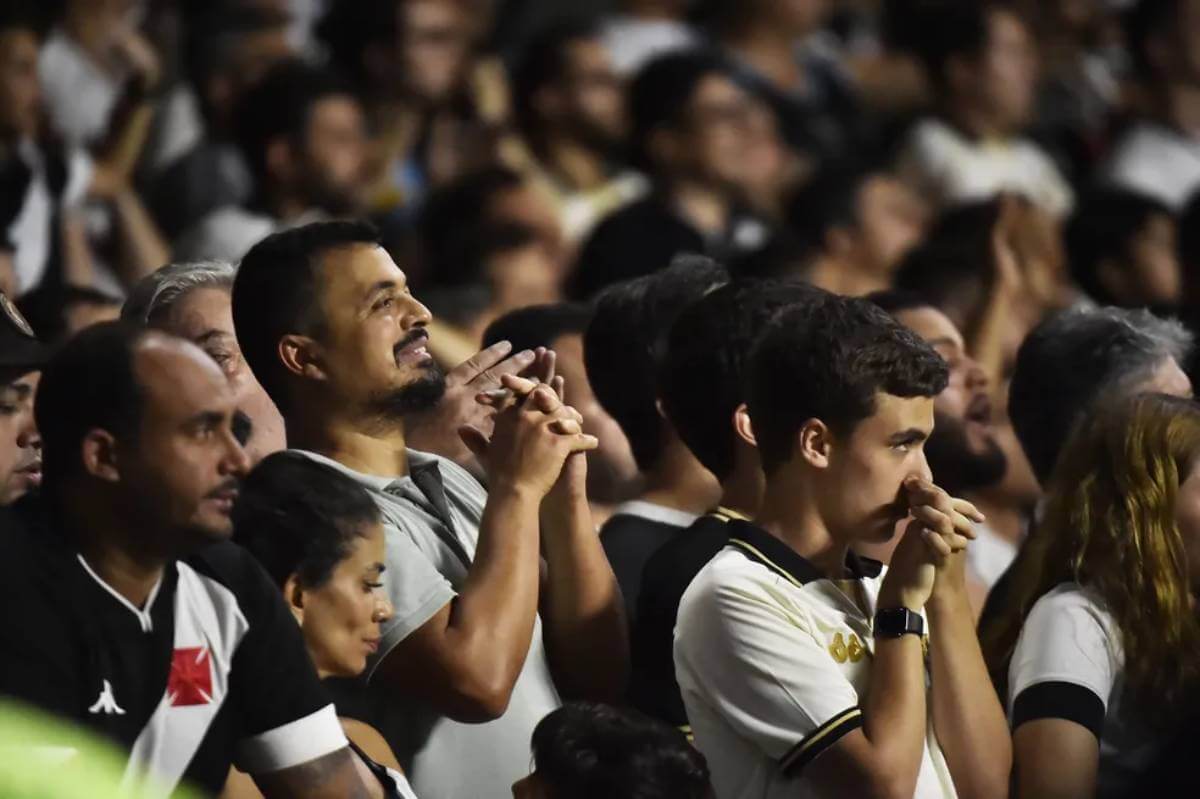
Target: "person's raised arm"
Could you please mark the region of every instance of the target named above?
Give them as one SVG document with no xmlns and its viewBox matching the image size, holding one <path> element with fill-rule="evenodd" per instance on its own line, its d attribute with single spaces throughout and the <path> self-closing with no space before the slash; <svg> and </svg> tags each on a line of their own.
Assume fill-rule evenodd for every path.
<svg viewBox="0 0 1200 799">
<path fill-rule="evenodd" d="M 914 794 L 925 745 L 926 727 L 925 675 L 921 640 L 917 635 L 907 634 L 897 637 L 876 637 L 868 688 L 861 706 L 862 728 L 848 733 L 805 768 L 805 776 L 829 795 L 851 795 L 876 799 L 910 799 Z M 925 604 L 934 585 L 934 557 L 948 554 L 951 544 L 916 521 L 909 525 L 894 553 L 878 599 L 879 610 L 904 608 L 917 613 Z"/>
<path fill-rule="evenodd" d="M 543 498 L 557 479 L 567 455 L 596 447 L 595 438 L 581 434 L 573 410 L 559 404 L 549 387 L 543 387 L 497 414 L 490 442 L 477 430 L 467 436 L 473 450 L 488 467 L 490 490 L 480 527 L 474 560 L 460 594 L 389 652 L 372 678 L 387 680 L 396 690 L 420 696 L 449 717 L 468 722 L 486 721 L 503 715 L 525 661 L 531 641 L 539 591 L 538 510 Z M 561 405 L 555 413 L 540 410 L 552 404 Z M 568 432 L 559 432 L 566 420 L 575 426 Z"/>
<path fill-rule="evenodd" d="M 586 492 L 586 455 L 577 452 L 567 459 L 561 476 L 541 505 L 542 550 L 546 563 L 541 602 L 546 648 L 555 683 L 564 698 L 617 702 L 625 691 L 629 670 L 629 643 L 621 593 L 593 522 Z M 560 399 L 563 395 L 563 378 L 556 377 L 553 384 Z"/>
<path fill-rule="evenodd" d="M 962 799 L 982 799 L 1007 796 L 1012 762 L 1012 748 L 1005 714 L 990 680 L 976 632 L 965 576 L 966 552 L 962 550 L 939 562 L 934 587 L 926 607 L 929 624 L 932 716 L 936 733 L 958 794 Z M 938 523 L 950 530 L 956 517 L 963 524 L 966 520 L 956 509 L 956 504 L 965 504 L 928 485 L 910 488 L 910 501 L 936 514 Z"/>
</svg>

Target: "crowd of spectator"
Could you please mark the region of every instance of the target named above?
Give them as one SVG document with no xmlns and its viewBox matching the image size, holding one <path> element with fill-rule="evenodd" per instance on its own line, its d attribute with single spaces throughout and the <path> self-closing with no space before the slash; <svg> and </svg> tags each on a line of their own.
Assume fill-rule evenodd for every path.
<svg viewBox="0 0 1200 799">
<path fill-rule="evenodd" d="M 1200 412 L 1192 398 L 1200 317 L 1200 0 L 4 0 L 0 5 L 0 795 L 15 796 L 399 797 L 403 799 L 783 799 L 789 797 L 1107 799 L 1193 791 L 1190 728 L 1200 717 Z"/>
</svg>

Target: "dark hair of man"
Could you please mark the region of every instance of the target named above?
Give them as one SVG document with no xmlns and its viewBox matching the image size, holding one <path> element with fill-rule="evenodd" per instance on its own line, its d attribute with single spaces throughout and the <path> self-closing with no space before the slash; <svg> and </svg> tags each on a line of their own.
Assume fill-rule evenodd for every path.
<svg viewBox="0 0 1200 799">
<path fill-rule="evenodd" d="M 53 4 L 37 3 L 32 0 L 5 0 L 0 6 L 0 35 L 10 31 L 27 31 L 40 40 L 44 39 L 51 25 L 55 22 L 58 11 Z"/>
<path fill-rule="evenodd" d="M 1153 38 L 1160 36 L 1172 29 L 1177 23 L 1181 4 L 1180 0 L 1138 0 L 1127 12 L 1125 18 L 1125 37 L 1137 71 L 1144 77 L 1148 78 L 1154 76 L 1156 69 L 1151 62 L 1150 43 Z"/>
<path fill-rule="evenodd" d="M 964 303 L 971 308 L 983 299 L 990 285 L 994 271 L 992 263 L 991 236 L 1001 206 L 995 198 L 966 203 L 947 210 L 940 216 L 924 242 L 909 252 L 902 260 L 896 274 L 895 285 L 898 289 L 920 296 L 930 305 L 943 310 L 953 303 Z"/>
<path fill-rule="evenodd" d="M 1127 258 L 1135 238 L 1142 232 L 1151 218 L 1156 215 L 1165 215 L 1174 218 L 1171 210 L 1159 200 L 1139 192 L 1114 187 L 1100 189 L 1084 195 L 1074 211 L 1065 229 L 1065 244 L 1073 278 L 1085 293 L 1100 304 L 1124 304 L 1123 298 L 1110 295 L 1100 279 L 1100 268 L 1103 261 L 1110 257 Z"/>
<path fill-rule="evenodd" d="M 660 172 L 650 152 L 650 141 L 653 133 L 664 127 L 678 127 L 683 124 L 687 107 L 701 82 L 711 75 L 720 75 L 739 83 L 736 72 L 729 62 L 716 52 L 704 50 L 689 50 L 660 56 L 649 62 L 636 75 L 630 87 L 628 97 L 633 163 L 640 169 L 649 173 Z"/>
<path fill-rule="evenodd" d="M 513 74 L 513 93 L 515 118 L 524 137 L 536 151 L 543 146 L 542 135 L 543 122 L 536 108 L 538 91 L 563 79 L 569 66 L 569 49 L 574 43 L 599 38 L 599 28 L 592 19 L 566 19 L 557 22 L 535 36 L 525 47 Z"/>
<path fill-rule="evenodd" d="M 313 223 L 270 235 L 252 248 L 242 259 L 232 293 L 232 311 L 237 339 L 249 366 L 265 390 L 286 417 L 289 406 L 286 371 L 278 359 L 277 347 L 282 337 L 288 334 L 312 335 L 320 331 L 321 319 L 317 294 L 318 275 L 323 256 L 335 249 L 351 246 L 379 246 L 379 235 L 375 228 L 367 223 L 350 221 L 330 221 Z"/>
<path fill-rule="evenodd" d="M 42 441 L 44 492 L 52 495 L 64 480 L 81 468 L 79 448 L 90 430 L 102 429 L 119 438 L 137 436 L 145 395 L 135 375 L 134 351 L 141 340 L 149 335 L 165 335 L 125 322 L 108 322 L 95 325 L 82 331 L 63 346 L 44 369 L 35 400 L 35 417 Z"/>
<path fill-rule="evenodd" d="M 587 305 L 573 303 L 555 303 L 521 308 L 510 312 L 492 322 L 483 334 L 483 346 L 487 347 L 500 341 L 509 340 L 515 352 L 543 347 L 549 348 L 562 336 L 572 334 L 582 335 L 591 320 L 592 312 Z"/>
<path fill-rule="evenodd" d="M 876 411 L 876 394 L 883 393 L 906 398 L 937 396 L 949 382 L 947 364 L 930 346 L 867 299 L 830 296 L 781 313 L 768 324 L 751 357 L 749 372 L 749 407 L 765 472 L 770 475 L 793 456 L 795 437 L 808 420 L 819 419 L 839 436 L 849 436 L 857 425 Z"/>
<path fill-rule="evenodd" d="M 234 540 L 252 554 L 281 588 L 294 573 L 303 588 L 318 588 L 327 582 L 339 563 L 349 555 L 355 539 L 364 535 L 364 526 L 380 522 L 379 510 L 367 491 L 352 479 L 333 468 L 294 453 L 277 452 L 264 459 L 243 481 L 233 512 Z"/>
<path fill-rule="evenodd" d="M 859 224 L 859 199 L 862 187 L 880 171 L 867 164 L 841 162 L 825 167 L 796 190 L 787 203 L 786 224 L 805 252 L 816 254 L 824 250 L 827 236 L 831 230 L 841 227 L 853 228 Z"/>
<path fill-rule="evenodd" d="M 504 166 L 489 166 L 462 176 L 433 192 L 425 202 L 418 220 L 421 255 L 426 264 L 427 285 L 440 288 L 459 288 L 486 283 L 485 262 L 491 254 L 528 243 L 536 234 L 522 226 L 497 223 L 490 215 L 492 202 L 497 195 L 520 188 L 523 184 L 522 176 Z"/>
<path fill-rule="evenodd" d="M 801 282 L 739 280 L 716 289 L 686 308 L 679 316 L 670 330 L 659 378 L 659 392 L 665 412 L 681 438 L 701 463 L 721 481 L 727 479 L 734 469 L 736 435 L 732 428 L 732 418 L 737 407 L 745 401 L 745 372 L 750 353 L 760 332 L 778 312 L 819 299 L 826 292 Z"/>
<path fill-rule="evenodd" d="M 226 68 L 235 49 L 244 37 L 285 28 L 289 22 L 289 15 L 282 11 L 259 5 L 216 3 L 185 4 L 184 71 L 194 86 L 202 87 L 210 77 Z"/>
<path fill-rule="evenodd" d="M 76 307 L 89 307 L 96 308 L 111 307 L 119 309 L 121 305 L 120 299 L 96 288 L 69 284 L 58 286 L 44 285 L 20 298 L 17 303 L 18 307 L 43 340 L 54 342 L 61 341 L 67 332 L 68 311 Z"/>
<path fill-rule="evenodd" d="M 667 333 L 676 316 L 688 305 L 729 279 L 726 270 L 711 259 L 695 255 L 679 256 L 664 270 L 611 286 L 600 294 L 594 304 L 594 315 L 584 334 L 584 358 L 589 381 L 601 405 L 618 423 L 629 439 L 635 460 L 642 471 L 651 469 L 661 454 L 664 442 L 663 421 L 657 410 L 657 375 Z"/>
<path fill-rule="evenodd" d="M 366 67 L 365 58 L 369 49 L 374 46 L 393 47 L 396 41 L 400 26 L 399 2 L 395 0 L 354 0 L 354 2 L 334 2 L 316 27 L 316 33 L 328 48 L 331 62 L 354 82 L 360 92 L 369 91 L 372 77 Z"/>
<path fill-rule="evenodd" d="M 267 152 L 270 142 L 284 135 L 296 146 L 303 146 L 306 141 L 312 108 L 321 100 L 334 95 L 351 95 L 350 87 L 330 71 L 312 66 L 296 58 L 277 64 L 240 99 L 235 115 L 237 139 L 242 153 L 260 188 L 269 179 Z"/>
<path fill-rule="evenodd" d="M 1147 379 L 1170 357 L 1185 365 L 1192 347 L 1192 337 L 1177 321 L 1158 318 L 1146 310 L 1127 310 L 1109 307 L 1099 309 L 1066 311 L 1044 320 L 1028 335 L 1019 350 L 1009 389 L 1009 414 L 1018 438 L 1038 480 L 1045 484 L 1078 418 L 1100 398 L 1110 399 L 1139 381 Z"/>
<path fill-rule="evenodd" d="M 681 732 L 635 711 L 575 701 L 553 711 L 540 721 L 533 732 L 532 745 L 535 772 L 556 799 L 697 799 L 711 796 L 709 770 L 702 754 L 689 744 Z"/>
<path fill-rule="evenodd" d="M 909 29 L 915 37 L 911 44 L 920 58 L 931 81 L 940 88 L 946 88 L 948 64 L 956 58 L 975 59 L 985 51 L 989 43 L 991 16 L 995 10 L 1008 7 L 995 2 L 962 2 L 958 0 L 928 0 L 912 4 L 917 22 Z"/>
</svg>

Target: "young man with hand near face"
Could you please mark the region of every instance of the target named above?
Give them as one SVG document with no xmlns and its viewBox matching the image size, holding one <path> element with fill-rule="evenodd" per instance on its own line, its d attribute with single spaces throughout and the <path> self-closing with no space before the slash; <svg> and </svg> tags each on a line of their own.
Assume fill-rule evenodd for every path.
<svg viewBox="0 0 1200 799">
<path fill-rule="evenodd" d="M 985 797 L 1005 795 L 1011 759 L 1005 716 L 990 686 L 974 631 L 964 581 L 965 547 L 981 514 L 932 484 L 923 446 L 933 429 L 933 399 L 947 386 L 947 367 L 935 351 L 868 301 L 831 297 L 781 315 L 768 326 L 751 359 L 748 396 L 751 419 L 766 478 L 763 502 L 753 521 L 728 521 L 729 543 L 694 579 L 682 598 L 675 636 L 676 671 L 697 747 L 707 756 L 718 796 L 766 798 L 829 795 L 884 797 Z M 854 545 L 887 540 L 905 517 L 908 521 L 889 568 L 855 555 Z"/>
</svg>

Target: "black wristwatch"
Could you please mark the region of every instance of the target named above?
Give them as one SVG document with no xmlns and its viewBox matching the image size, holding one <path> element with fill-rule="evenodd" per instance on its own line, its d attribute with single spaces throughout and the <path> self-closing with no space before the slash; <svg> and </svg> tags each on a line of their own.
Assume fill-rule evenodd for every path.
<svg viewBox="0 0 1200 799">
<path fill-rule="evenodd" d="M 923 618 L 919 613 L 904 607 L 882 608 L 875 613 L 874 632 L 876 638 L 898 638 L 908 634 L 914 634 L 919 638 L 923 636 L 925 627 Z"/>
</svg>

